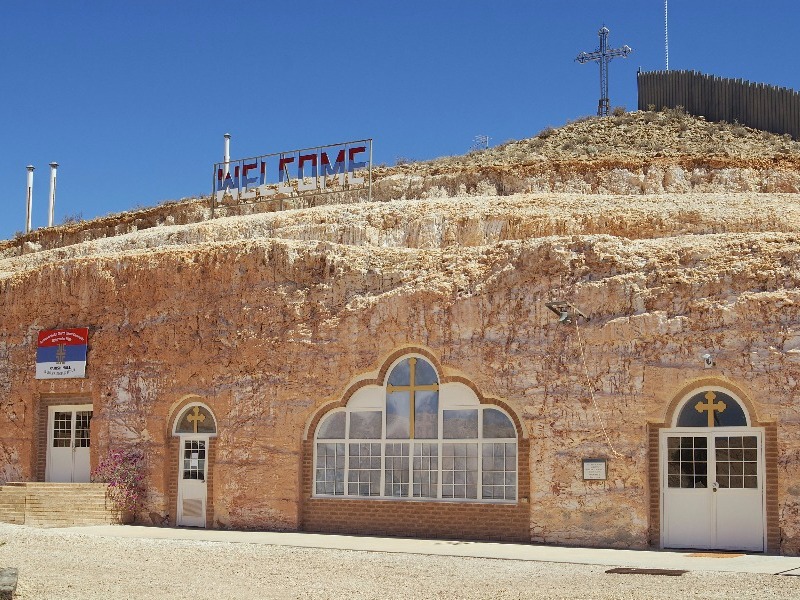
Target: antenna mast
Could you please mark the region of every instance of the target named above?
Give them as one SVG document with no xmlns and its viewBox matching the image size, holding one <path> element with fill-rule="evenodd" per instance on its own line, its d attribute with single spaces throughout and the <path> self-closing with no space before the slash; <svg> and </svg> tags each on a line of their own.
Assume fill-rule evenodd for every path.
<svg viewBox="0 0 800 600">
<path fill-rule="evenodd" d="M 668 31 L 668 0 L 665 0 L 664 5 L 664 18 L 665 40 L 665 58 L 666 70 L 669 71 L 669 54 Z"/>
</svg>

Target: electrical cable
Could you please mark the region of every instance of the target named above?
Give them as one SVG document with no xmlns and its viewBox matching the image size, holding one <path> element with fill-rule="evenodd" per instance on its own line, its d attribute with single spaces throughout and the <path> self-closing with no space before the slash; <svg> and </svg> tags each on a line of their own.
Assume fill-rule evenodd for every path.
<svg viewBox="0 0 800 600">
<path fill-rule="evenodd" d="M 594 393 L 594 386 L 591 381 L 589 374 L 584 346 L 578 325 L 577 314 L 574 319 L 583 364 L 588 388 L 596 416 L 600 424 L 607 443 L 613 455 L 618 458 L 626 458 L 625 455 L 618 452 L 611 441 L 600 413 L 597 405 Z"/>
</svg>

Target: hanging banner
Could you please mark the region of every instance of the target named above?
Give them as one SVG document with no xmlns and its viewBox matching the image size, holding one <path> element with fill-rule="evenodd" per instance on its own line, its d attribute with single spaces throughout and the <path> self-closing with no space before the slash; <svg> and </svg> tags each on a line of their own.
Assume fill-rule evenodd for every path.
<svg viewBox="0 0 800 600">
<path fill-rule="evenodd" d="M 213 174 L 212 207 L 224 205 L 235 205 L 320 195 L 335 192 L 348 192 L 364 190 L 371 196 L 372 164 L 372 139 L 367 139 L 264 155 L 215 164 Z"/>
<path fill-rule="evenodd" d="M 89 328 L 75 328 L 73 329 L 65 329 L 47 330 L 39 332 L 36 359 L 36 379 L 65 378 L 85 378 Z"/>
</svg>

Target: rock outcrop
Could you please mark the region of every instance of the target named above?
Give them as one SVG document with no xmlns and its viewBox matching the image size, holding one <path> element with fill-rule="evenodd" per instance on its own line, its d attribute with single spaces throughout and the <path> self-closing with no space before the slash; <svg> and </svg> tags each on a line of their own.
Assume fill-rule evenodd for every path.
<svg viewBox="0 0 800 600">
<path fill-rule="evenodd" d="M 532 541 L 646 547 L 650 529 L 647 426 L 665 422 L 667 407 L 687 382 L 713 376 L 745 391 L 755 407 L 754 421 L 778 423 L 777 491 L 783 552 L 800 552 L 800 407 L 800 176 L 794 144 L 788 158 L 777 166 L 760 154 L 749 163 L 734 146 L 729 153 L 740 163 L 707 172 L 679 160 L 630 168 L 576 171 L 560 187 L 545 164 L 538 176 L 524 174 L 534 166 L 436 163 L 399 168 L 377 179 L 378 201 L 201 220 L 179 218 L 136 232 L 110 223 L 66 245 L 41 240 L 42 250 L 22 254 L 6 243 L 0 266 L 0 480 L 31 478 L 34 470 L 36 405 L 38 394 L 86 394 L 94 400 L 96 444 L 105 448 L 121 439 L 147 447 L 150 488 L 147 511 L 168 512 L 169 460 L 164 455 L 172 407 L 189 393 L 205 398 L 221 416 L 213 494 L 217 526 L 293 529 L 300 525 L 299 452 L 309 419 L 321 406 L 337 400 L 353 379 L 378 368 L 382 359 L 401 346 L 420 346 L 434 353 L 448 372 L 465 374 L 484 394 L 502 399 L 517 413 L 531 442 L 530 524 Z M 78 324 L 92 329 L 88 380 L 37 381 L 32 378 L 37 330 Z M 610 456 L 610 476 L 605 482 L 583 482 L 578 469 L 583 456 Z M 569 300 L 592 319 L 564 327 L 544 306 L 550 300 Z M 522 184 L 501 190 L 491 177 L 477 177 L 471 196 L 465 178 L 481 170 L 510 173 Z M 715 368 L 705 369 L 701 355 L 713 354 Z"/>
</svg>

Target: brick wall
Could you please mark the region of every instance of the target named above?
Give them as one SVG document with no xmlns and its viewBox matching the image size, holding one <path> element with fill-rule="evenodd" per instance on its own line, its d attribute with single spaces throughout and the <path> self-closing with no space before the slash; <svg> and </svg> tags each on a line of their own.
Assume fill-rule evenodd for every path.
<svg viewBox="0 0 800 600">
<path fill-rule="evenodd" d="M 312 498 L 314 469 L 313 460 L 313 440 L 303 441 L 302 476 L 302 514 L 301 529 L 305 531 L 356 534 L 522 542 L 530 542 L 530 515 L 529 498 L 530 488 L 529 441 L 521 438 L 518 442 L 518 502 L 514 504 L 495 504 L 471 502 L 436 502 L 393 500 L 373 500 L 353 498 Z"/>
</svg>

